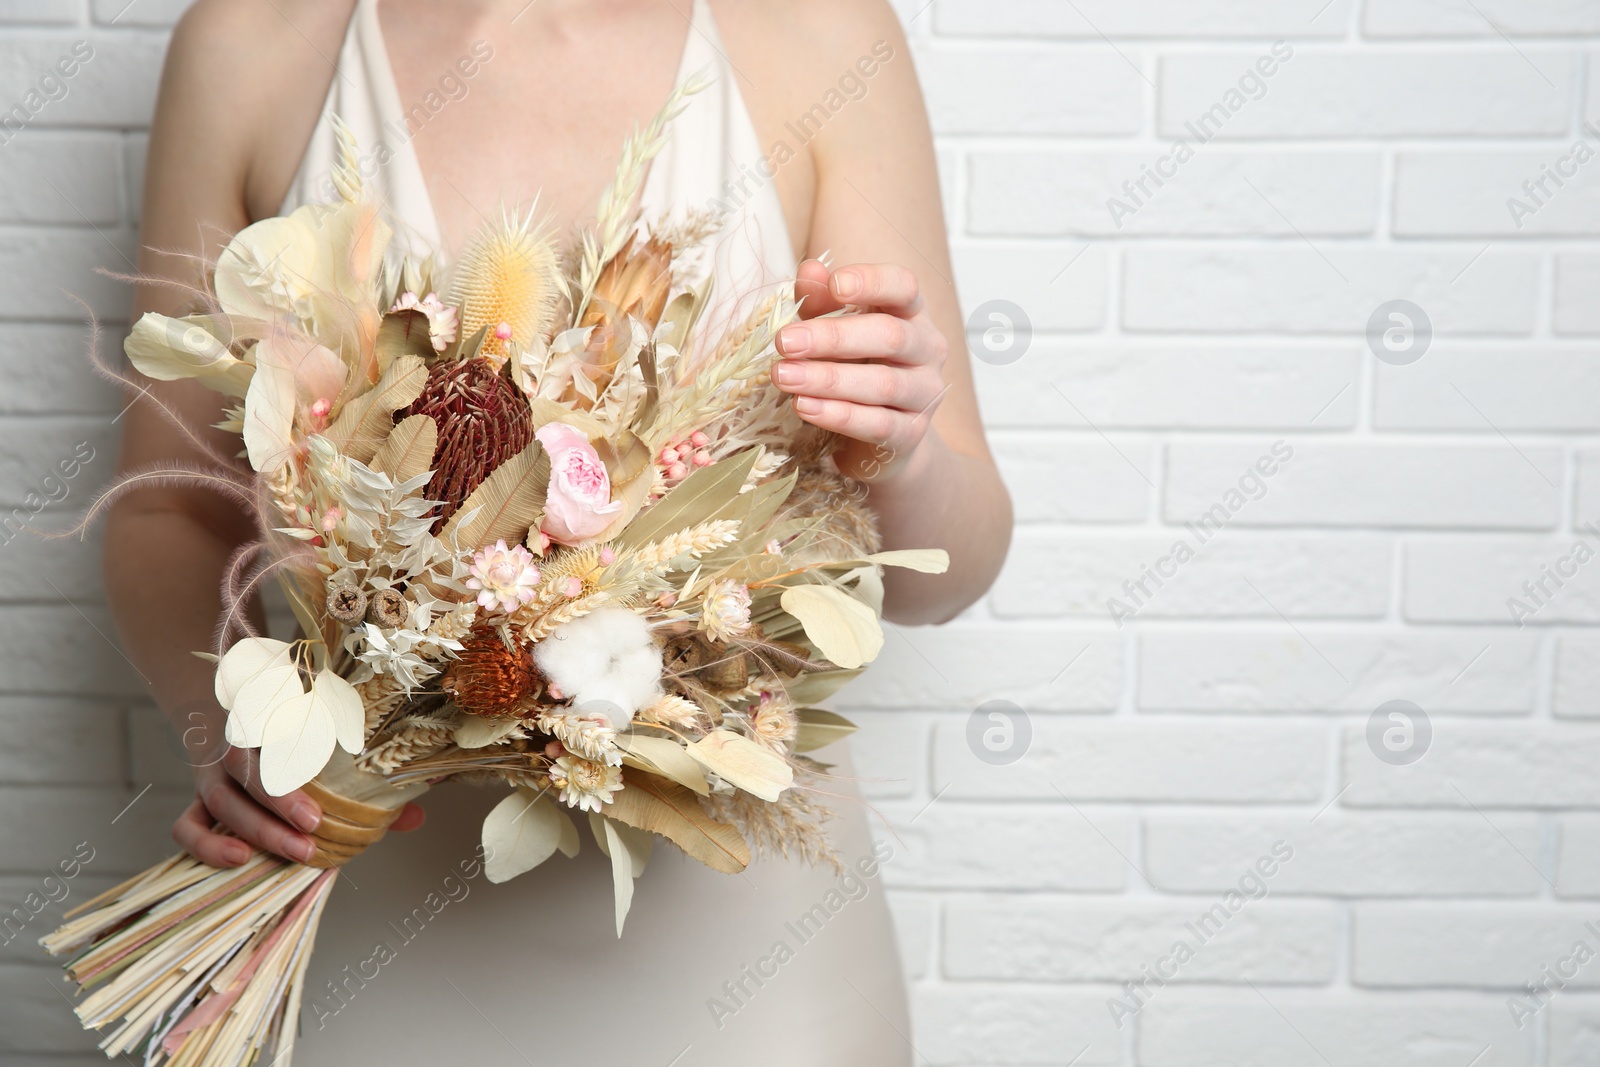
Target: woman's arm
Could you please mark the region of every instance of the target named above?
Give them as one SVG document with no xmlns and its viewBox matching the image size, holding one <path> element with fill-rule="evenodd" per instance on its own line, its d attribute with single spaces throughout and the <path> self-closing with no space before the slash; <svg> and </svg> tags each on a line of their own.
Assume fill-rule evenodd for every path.
<svg viewBox="0 0 1600 1067">
<path fill-rule="evenodd" d="M 802 264 L 799 286 L 806 321 L 782 332 L 777 382 L 795 395 L 800 417 L 848 438 L 837 454 L 842 469 L 866 479 L 888 548 L 941 547 L 952 557 L 949 573 L 934 577 L 891 567 L 886 579 L 886 614 L 896 622 L 943 622 L 953 617 L 987 591 L 1004 561 L 1012 529 L 1011 503 L 988 448 L 982 427 L 949 256 L 932 141 L 925 106 L 899 22 L 885 0 L 809 0 L 780 6 L 787 25 L 771 58 L 785 76 L 780 96 L 794 121 L 820 103 L 829 116 L 806 144 L 811 165 L 811 216 L 806 255 L 830 254 L 833 272 L 814 259 Z M 763 95 L 772 66 L 762 64 L 762 86 L 744 86 L 747 96 Z M 815 318 L 847 305 L 860 311 L 842 318 Z M 792 145 L 795 125 L 781 127 Z"/>
</svg>

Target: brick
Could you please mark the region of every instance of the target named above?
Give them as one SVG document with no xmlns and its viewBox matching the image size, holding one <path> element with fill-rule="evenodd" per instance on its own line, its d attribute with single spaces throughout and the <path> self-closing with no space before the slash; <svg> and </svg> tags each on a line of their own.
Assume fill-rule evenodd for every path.
<svg viewBox="0 0 1600 1067">
<path fill-rule="evenodd" d="M 1600 286 L 1600 255 L 1574 253 L 1556 256 L 1556 273 L 1555 304 L 1553 325 L 1556 332 L 1562 334 L 1600 334 L 1600 301 L 1593 300 L 1593 295 Z"/>
<path fill-rule="evenodd" d="M 1156 712 L 1353 713 L 1367 715 L 1387 700 L 1403 698 L 1425 703 L 1429 713 L 1526 715 L 1535 711 L 1539 686 L 1539 643 L 1533 635 L 1505 631 L 1426 631 L 1387 629 L 1360 632 L 1303 626 L 1304 641 L 1280 629 L 1220 631 L 1197 627 L 1146 630 L 1139 636 L 1138 708 Z"/>
<path fill-rule="evenodd" d="M 126 774 L 125 718 L 120 706 L 76 700 L 0 695 L 0 730 L 8 740 L 0 750 L 0 782 L 8 784 L 28 783 L 51 784 L 84 783 L 121 786 Z"/>
<path fill-rule="evenodd" d="M 976 376 L 982 408 L 989 426 L 1051 426 L 1094 433 L 1095 429 L 1339 429 L 1354 426 L 1360 354 L 1358 346 L 1308 348 L 1205 343 L 1106 346 L 1099 343 L 1041 340 L 1021 361 L 1002 367 L 978 366 Z M 1128 469 L 1101 440 L 1109 455 Z M 1135 457 L 1148 469 L 1142 453 Z"/>
<path fill-rule="evenodd" d="M 945 908 L 944 962 L 949 979 L 1054 982 L 1120 982 L 1139 979 L 1143 967 L 1173 982 L 1246 982 L 1323 984 L 1335 977 L 1343 938 L 1343 917 L 1331 905 L 1250 901 L 1221 921 L 1209 911 L 1216 900 L 1172 902 L 1141 899 L 1063 899 L 1027 895 L 952 899 Z M 1189 961 L 1160 963 L 1181 941 L 1194 955 Z"/>
<path fill-rule="evenodd" d="M 1276 990 L 1243 997 L 1180 992 L 1167 994 L 1147 1008 L 1140 1026 L 1139 1067 L 1325 1067 L 1329 1064 L 1402 1064 L 1414 1067 L 1535 1067 L 1535 1028 L 1518 1032 L 1510 1022 L 1501 997 L 1440 994 L 1409 996 Z"/>
<path fill-rule="evenodd" d="M 1350 807 L 1522 807 L 1551 808 L 1600 806 L 1600 782 L 1590 771 L 1600 753 L 1600 729 L 1586 724 L 1565 724 L 1542 727 L 1520 724 L 1515 726 L 1434 722 L 1430 747 L 1417 763 L 1399 768 L 1378 760 L 1368 749 L 1364 725 L 1346 728 L 1343 740 L 1343 768 L 1349 787 L 1341 801 Z"/>
<path fill-rule="evenodd" d="M 1551 36 L 1600 33 L 1600 11 L 1584 0 L 1553 0 L 1532 4 L 1509 0 L 1474 0 L 1473 6 L 1458 6 L 1446 0 L 1369 0 L 1363 11 L 1363 33 L 1376 37 L 1452 37 Z"/>
<path fill-rule="evenodd" d="M 1521 55 L 1496 43 L 1495 49 L 1452 52 L 1386 50 L 1369 53 L 1299 49 L 1266 81 L 1267 92 L 1257 100 L 1243 95 L 1243 105 L 1229 112 L 1225 95 L 1266 51 L 1169 55 L 1162 58 L 1159 97 L 1159 130 L 1167 136 L 1184 136 L 1191 121 L 1207 136 L 1230 139 L 1257 138 L 1511 136 L 1564 135 L 1568 128 L 1576 67 L 1571 55 L 1526 47 Z M 1223 108 L 1208 125 L 1201 126 L 1201 117 L 1214 107 Z"/>
<path fill-rule="evenodd" d="M 1151 512 L 1151 489 L 1115 450 L 1101 442 L 1058 436 L 1031 435 L 1021 438 L 991 434 L 990 445 L 1011 494 L 1016 522 L 1140 522 Z M 1152 446 L 1128 443 L 1147 468 Z"/>
<path fill-rule="evenodd" d="M 1576 994 L 1561 996 L 1550 1008 L 1547 1067 L 1587 1067 L 1600 1057 L 1600 998 Z"/>
<path fill-rule="evenodd" d="M 1440 334 L 1523 334 L 1533 330 L 1537 308 L 1538 256 L 1492 249 L 1473 262 L 1474 251 L 1457 253 L 1325 246 L 1320 249 L 1130 248 L 1125 255 L 1122 322 L 1127 329 L 1138 331 L 1336 333 L 1363 340 L 1368 321 L 1381 305 L 1398 298 L 1419 304 Z"/>
<path fill-rule="evenodd" d="M 1562 717 L 1583 718 L 1600 718 L 1600 634 L 1573 632 L 1562 634 L 1558 640 L 1557 663 L 1552 703 L 1555 714 Z"/>
<path fill-rule="evenodd" d="M 1120 891 L 1126 883 L 1133 821 L 1124 813 L 1093 808 L 1076 811 L 1062 805 L 1010 805 L 1001 819 L 992 805 L 966 804 L 937 796 L 932 802 L 893 803 L 879 806 L 889 826 L 874 825 L 874 839 L 888 842 L 895 850 L 893 861 L 884 864 L 886 882 L 897 889 L 982 889 L 1081 891 Z"/>
<path fill-rule="evenodd" d="M 1526 237 L 1600 234 L 1600 163 L 1596 162 L 1596 139 L 1591 134 L 1581 141 L 1571 140 L 1560 146 L 1522 152 L 1401 153 L 1397 158 L 1393 233 L 1404 236 L 1460 237 L 1465 236 Z"/>
<path fill-rule="evenodd" d="M 1000 617 L 1081 616 L 1115 622 L 1108 600 L 1117 599 L 1116 613 L 1125 619 L 1130 608 L 1141 618 L 1191 616 L 1277 618 L 1279 612 L 1291 617 L 1377 617 L 1387 609 L 1391 549 L 1386 539 L 1357 536 L 1243 536 L 1225 531 L 1197 548 L 1184 530 L 1153 536 L 1141 533 L 1107 538 L 1038 533 L 1019 530 L 990 602 Z M 1124 583 L 1140 581 L 1145 567 L 1163 566 L 1180 538 L 1196 553 L 1158 588 L 1146 578 L 1147 597 L 1125 590 Z"/>
<path fill-rule="evenodd" d="M 952 1067 L 959 1064 L 1037 1064 L 1074 1061 L 1074 1067 L 1119 1067 L 1121 1040 L 1104 1005 L 1105 994 L 1064 989 L 1019 987 L 1015 984 L 942 983 L 915 987 L 912 1008 L 917 1024 L 916 1050 L 918 1058 L 937 1067 Z"/>
<path fill-rule="evenodd" d="M 69 696 L 128 696 L 142 691 L 142 683 L 133 666 L 123 658 L 114 642 L 115 631 L 108 613 L 101 606 L 54 603 L 46 605 L 0 605 L 0 647 L 5 647 L 9 656 L 6 687 L 9 692 Z"/>
<path fill-rule="evenodd" d="M 1600 954 L 1600 937 L 1585 927 L 1597 918 L 1594 908 L 1578 905 L 1484 903 L 1462 904 L 1433 901 L 1422 903 L 1391 903 L 1356 907 L 1353 919 L 1352 981 L 1366 987 L 1496 988 L 1519 991 L 1525 984 L 1543 981 L 1541 972 L 1547 965 L 1567 981 L 1569 990 L 1600 987 L 1600 965 L 1565 966 L 1556 972 L 1558 963 L 1573 954 L 1575 943 L 1586 942 L 1591 954 Z"/>
<path fill-rule="evenodd" d="M 1493 434 L 1518 431 L 1591 433 L 1600 430 L 1600 411 L 1590 398 L 1600 394 L 1600 349 L 1470 349 L 1446 342 L 1405 367 L 1375 362 L 1374 426 L 1380 430 L 1459 431 Z"/>
<path fill-rule="evenodd" d="M 80 868 L 72 878 L 64 878 L 61 868 L 52 868 L 30 876 L 17 875 L 0 877 L 0 964 L 34 964 L 42 966 L 58 966 L 63 960 L 48 955 L 37 940 L 58 927 L 64 920 L 64 912 L 115 886 L 120 879 L 90 874 L 90 868 Z M 0 1058 L 0 1067 L 6 1063 Z"/>
<path fill-rule="evenodd" d="M 1462 538 L 1418 540 L 1404 545 L 1403 613 L 1412 622 L 1476 622 L 1531 625 L 1600 622 L 1600 565 L 1576 563 L 1574 546 L 1582 541 L 1592 553 L 1600 546 L 1600 536 L 1585 531 L 1579 535 L 1547 539 Z M 1557 568 L 1576 571 L 1571 577 L 1552 576 Z M 1542 589 L 1524 583 L 1545 582 Z"/>
<path fill-rule="evenodd" d="M 19 506 L 32 526 L 45 530 L 86 503 L 110 477 L 115 467 L 118 429 L 105 418 L 49 418 L 38 419 L 20 418 L 0 419 L 0 502 L 6 515 Z"/>
<path fill-rule="evenodd" d="M 1311 801 L 1321 795 L 1328 743 L 1324 731 L 1305 727 L 1169 723 L 1155 730 L 1143 723 L 1080 721 L 1030 715 L 1031 744 L 1017 761 L 1002 765 L 987 764 L 969 745 L 967 722 L 941 721 L 935 729 L 933 782 L 947 784 L 951 799 L 1027 798 L 1084 801 L 1158 801 L 1226 802 Z"/>
<path fill-rule="evenodd" d="M 0 111 L 25 104 L 33 113 L 28 129 L 59 126 L 146 127 L 153 111 L 165 44 L 163 39 L 148 35 L 63 32 L 44 36 L 14 36 L 0 41 Z M 72 58 L 74 42 L 84 40 L 94 53 L 79 63 L 73 76 L 62 80 L 67 93 L 54 101 L 46 99 L 40 87 L 41 76 L 59 77 L 58 61 Z M 41 94 L 34 102 L 26 97 L 33 91 Z"/>
<path fill-rule="evenodd" d="M 1184 163 L 1175 161 L 1169 146 L 1141 152 L 976 153 L 972 159 L 972 230 L 978 234 L 1050 236 L 1073 234 L 1100 236 L 1184 235 L 1235 236 L 1358 235 L 1372 232 L 1378 219 L 1379 159 L 1374 155 L 1220 151 L 1203 147 Z"/>
<path fill-rule="evenodd" d="M 113 136 L 23 134 L 4 147 L 5 181 L 0 184 L 0 222 L 57 223 L 71 225 L 115 225 L 121 218 L 117 142 Z"/>
<path fill-rule="evenodd" d="M 1145 822 L 1143 872 L 1154 887 L 1169 892 L 1227 891 L 1278 840 L 1286 841 L 1295 854 L 1273 879 L 1274 894 L 1393 897 L 1397 896 L 1446 895 L 1469 897 L 1534 897 L 1545 884 L 1541 871 L 1529 866 L 1524 857 L 1540 856 L 1540 826 L 1534 816 L 1497 813 L 1492 825 L 1476 813 L 1422 813 L 1386 814 L 1346 813 L 1331 808 L 1318 815 L 1314 811 L 1295 816 L 1223 817 L 1151 816 Z"/>
<path fill-rule="evenodd" d="M 1109 631 L 1047 626 L 982 625 L 959 622 L 937 628 L 886 626 L 885 648 L 873 666 L 839 693 L 838 702 L 853 708 L 956 710 L 965 712 L 991 699 L 1008 699 L 1036 712 L 1067 711 L 1111 711 L 1117 706 L 1123 660 L 1120 637 Z"/>
<path fill-rule="evenodd" d="M 141 216 L 144 179 L 148 148 L 148 136 L 143 134 L 127 135 L 124 141 L 122 172 L 125 176 L 126 188 L 124 195 L 130 221 L 137 224 Z"/>
<path fill-rule="evenodd" d="M 1561 520 L 1563 502 L 1558 480 L 1564 457 L 1558 448 L 1511 449 L 1498 441 L 1480 446 L 1391 445 L 1262 440 L 1247 444 L 1175 444 L 1168 447 L 1164 517 L 1171 524 L 1262 526 L 1401 526 L 1431 528 L 1554 529 Z M 1529 461 L 1552 474 L 1554 485 L 1529 468 Z"/>
<path fill-rule="evenodd" d="M 72 859 L 80 844 L 86 843 L 93 851 L 82 870 L 98 876 L 131 875 L 172 852 L 170 825 L 193 794 L 154 789 L 139 797 L 142 787 L 0 786 L 0 806 L 8 815 L 0 825 L 0 872 L 31 877 L 55 869 L 60 862 Z"/>
<path fill-rule="evenodd" d="M 34 518 L 32 528 L 11 536 L 9 528 L 0 529 L 0 602 L 11 600 L 53 601 L 66 597 L 76 602 L 93 602 L 105 598 L 102 559 L 104 527 L 98 524 L 83 541 L 76 537 L 47 539 L 38 531 L 69 526 L 75 517 L 70 507 L 63 504 Z M 10 508 L 1 514 L 9 518 Z"/>
<path fill-rule="evenodd" d="M 917 48 L 916 63 L 935 134 L 1133 134 L 1143 129 L 1144 83 L 1138 71 L 1116 54 L 1070 54 L 1057 49 L 1023 48 L 1002 50 L 940 47 Z"/>
<path fill-rule="evenodd" d="M 135 269 L 136 244 L 130 232 L 103 227 L 99 233 L 92 229 L 48 229 L 38 228 L 0 230 L 0 317 L 79 322 L 84 318 L 84 309 L 67 294 L 85 301 L 96 316 L 103 320 L 126 321 L 132 305 L 132 286 L 95 273 L 98 267 L 129 274 Z M 48 264 L 50 269 L 40 270 L 40 264 Z"/>
<path fill-rule="evenodd" d="M 83 1030 L 72 1012 L 71 986 L 56 968 L 0 964 L 0 1053 L 95 1053 L 100 1034 Z M 48 1061 L 40 1061 L 29 1054 L 28 1063 L 48 1067 Z"/>
<path fill-rule="evenodd" d="M 1600 816 L 1576 814 L 1560 818 L 1559 857 L 1555 881 L 1557 895 L 1566 898 L 1600 897 Z"/>
<path fill-rule="evenodd" d="M 0 0 L 0 23 L 11 24 L 75 24 L 80 17 L 81 5 L 79 0 Z"/>
<path fill-rule="evenodd" d="M 1106 250 L 1077 244 L 1006 243 L 961 241 L 952 247 L 953 263 L 964 309 L 969 318 L 969 329 L 980 330 L 992 324 L 986 317 L 972 322 L 981 305 L 994 300 L 1005 300 L 1021 308 L 1034 331 L 1086 331 L 1099 329 L 1106 322 L 1108 277 L 1110 257 Z M 1021 366 L 1039 361 L 1031 351 L 1017 363 L 999 367 L 978 365 L 978 370 L 1010 376 Z"/>
<path fill-rule="evenodd" d="M 95 22 L 121 26 L 172 26 L 178 19 L 194 0 L 92 0 L 91 9 Z"/>
<path fill-rule="evenodd" d="M 924 978 L 930 973 L 934 931 L 938 921 L 939 902 L 936 895 L 910 892 L 890 892 L 887 898 L 896 928 L 896 939 L 908 979 L 914 981 Z"/>
<path fill-rule="evenodd" d="M 1574 523 L 1581 527 L 1583 523 L 1600 521 L 1600 450 L 1589 448 L 1580 448 L 1575 451 L 1577 462 L 1577 497 L 1575 507 Z"/>
<path fill-rule="evenodd" d="M 999 6 L 979 0 L 943 0 L 935 7 L 937 31 L 941 34 L 1080 38 L 1100 41 L 1103 35 L 1113 37 L 1233 37 L 1238 36 L 1341 37 L 1349 18 L 1350 0 L 1336 0 L 1316 19 L 1309 13 L 1246 0 L 1152 0 L 1132 6 L 1112 0 L 1079 0 L 1065 5 L 1049 0 L 1012 0 Z"/>
<path fill-rule="evenodd" d="M 0 414 L 96 414 L 110 420 L 125 405 L 118 388 L 93 373 L 86 353 L 91 339 L 87 328 L 54 324 L 0 323 L 0 376 L 8 385 L 0 395 Z M 102 324 L 99 349 L 102 358 L 115 365 L 121 364 L 122 324 Z"/>
</svg>

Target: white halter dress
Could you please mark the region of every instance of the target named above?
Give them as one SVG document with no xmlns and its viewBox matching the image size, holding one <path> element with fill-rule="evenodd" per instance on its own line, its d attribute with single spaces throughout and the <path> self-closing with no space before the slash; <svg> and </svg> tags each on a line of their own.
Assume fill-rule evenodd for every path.
<svg viewBox="0 0 1600 1067">
<path fill-rule="evenodd" d="M 610 866 L 586 832 L 577 858 L 557 856 L 508 884 L 491 886 L 474 863 L 483 818 L 501 792 L 447 784 L 421 799 L 429 818 L 419 831 L 392 835 L 345 868 L 322 921 L 300 1017 L 296 1067 L 423 1064 L 727 1067 L 891 1067 L 911 1063 L 905 984 L 879 872 L 885 847 L 875 857 L 846 744 L 819 753 L 836 765 L 833 834 L 851 877 L 795 860 L 759 859 L 742 876 L 719 875 L 660 840 L 636 888 L 622 939 L 615 932 Z M 792 276 L 796 263 L 774 187 L 748 181 L 762 153 L 705 0 L 696 0 L 679 81 L 708 68 L 717 78 L 674 123 L 672 141 L 653 164 L 641 196 L 648 216 L 737 204 L 716 244 L 715 268 L 729 283 L 713 303 L 729 321 L 748 304 L 737 297 Z M 401 247 L 416 253 L 439 249 L 438 224 L 404 119 L 373 0 L 358 0 L 324 110 L 281 211 L 328 197 L 326 182 L 337 150 L 330 114 L 338 114 L 367 154 L 385 140 L 393 156 L 366 179 L 388 205 Z"/>
</svg>

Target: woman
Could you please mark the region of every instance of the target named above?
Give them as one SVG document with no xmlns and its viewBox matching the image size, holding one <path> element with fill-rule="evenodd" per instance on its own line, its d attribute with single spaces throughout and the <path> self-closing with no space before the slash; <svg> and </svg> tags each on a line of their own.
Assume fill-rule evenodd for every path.
<svg viewBox="0 0 1600 1067">
<path fill-rule="evenodd" d="M 729 260 L 768 285 L 798 272 L 805 321 L 786 328 L 775 376 L 805 420 L 840 434 L 839 466 L 864 480 L 888 547 L 939 546 L 949 549 L 952 569 L 937 577 L 896 570 L 886 579 L 886 615 L 901 624 L 951 619 L 986 590 L 1005 555 L 1011 508 L 985 443 L 977 411 L 942 224 L 932 145 L 907 46 L 883 0 L 199 0 L 176 29 L 150 138 L 141 269 L 181 284 L 144 287 L 135 310 L 177 313 L 226 239 L 249 223 L 319 197 L 338 112 L 368 151 L 387 138 L 391 152 L 370 170 L 405 239 L 449 259 L 501 204 L 529 203 L 534 196 L 564 232 L 592 214 L 626 136 L 650 119 L 675 84 L 708 67 L 717 84 L 692 102 L 654 166 L 642 201 L 649 210 L 708 208 L 727 214 Z M 441 789 L 427 798 L 432 819 L 419 832 L 393 837 L 349 866 L 323 919 L 296 1055 L 299 1064 L 571 1061 L 578 1054 L 597 1064 L 856 1064 L 909 1062 L 903 983 L 877 873 L 893 848 L 873 854 L 843 744 L 824 754 L 837 764 L 840 818 L 833 825 L 846 879 L 834 871 L 771 857 L 734 879 L 702 868 L 662 847 L 641 879 L 624 938 L 612 934 L 609 870 L 593 848 L 503 886 L 488 886 L 472 858 L 488 791 Z M 252 771 L 251 753 L 226 749 L 209 670 L 190 650 L 209 647 L 220 576 L 233 546 L 251 536 L 246 517 L 220 501 L 178 489 L 131 495 L 115 509 L 108 538 L 108 592 L 128 651 L 190 744 L 197 798 L 174 824 L 177 842 L 205 862 L 230 867 L 245 860 L 244 842 L 304 859 L 320 813 L 308 796 L 266 797 Z M 188 456 L 172 428 L 141 406 L 127 416 L 122 467 Z M 193 425 L 219 419 L 215 397 L 190 383 L 156 385 Z M 395 829 L 417 830 L 422 811 L 409 807 Z"/>
</svg>

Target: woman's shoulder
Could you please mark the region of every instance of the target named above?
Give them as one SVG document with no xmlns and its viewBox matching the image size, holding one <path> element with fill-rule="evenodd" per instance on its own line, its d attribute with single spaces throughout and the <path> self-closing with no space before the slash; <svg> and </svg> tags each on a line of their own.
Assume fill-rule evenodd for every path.
<svg viewBox="0 0 1600 1067">
<path fill-rule="evenodd" d="M 211 155 L 216 170 L 235 175 L 240 194 L 256 208 L 271 200 L 271 189 L 286 184 L 299 155 L 335 72 L 334 63 L 355 0 L 196 0 L 179 20 L 172 35 L 162 75 L 162 90 L 156 125 L 159 132 Z"/>
<path fill-rule="evenodd" d="M 878 43 L 900 50 L 904 45 L 904 33 L 890 0 L 788 0 L 776 4 L 769 0 L 712 0 L 712 7 L 724 32 L 738 37 L 745 49 L 781 72 L 804 81 L 825 78 L 854 63 L 860 54 L 869 54 Z"/>
</svg>

